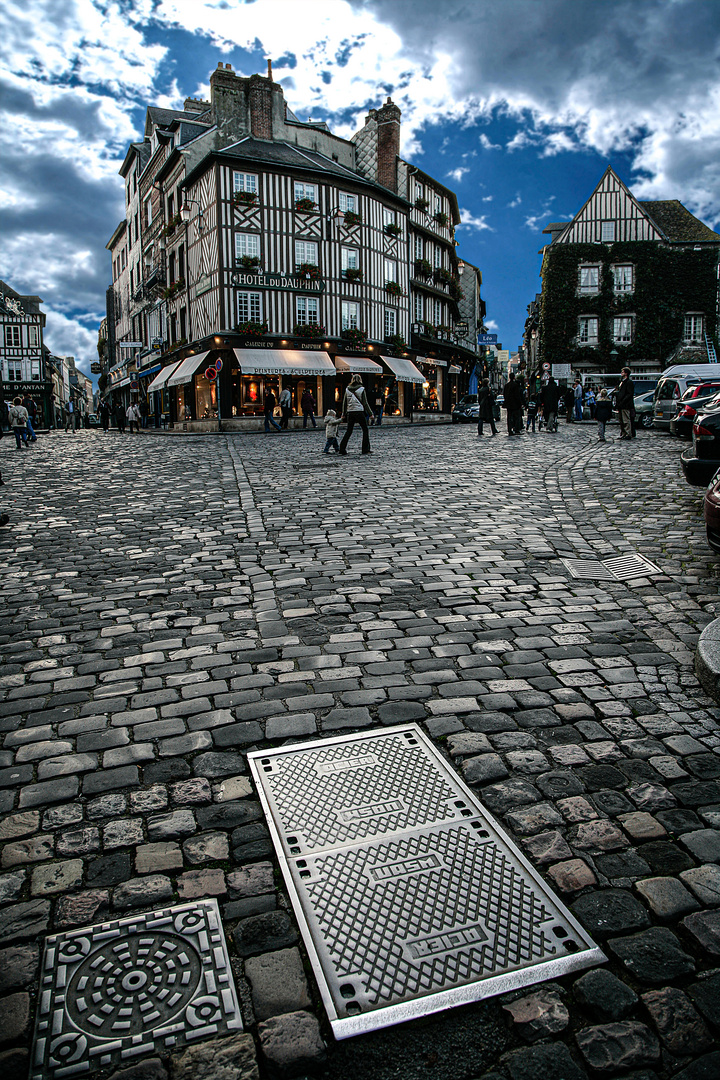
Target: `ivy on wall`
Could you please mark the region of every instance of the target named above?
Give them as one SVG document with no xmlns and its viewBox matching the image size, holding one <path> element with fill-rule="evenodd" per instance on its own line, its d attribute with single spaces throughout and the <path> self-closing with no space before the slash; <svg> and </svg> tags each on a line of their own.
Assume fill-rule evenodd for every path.
<svg viewBox="0 0 720 1080">
<path fill-rule="evenodd" d="M 664 361 L 683 338 L 685 312 L 703 312 L 708 336 L 718 344 L 717 305 L 718 249 L 682 250 L 665 247 L 655 242 L 636 241 L 607 245 L 585 244 L 559 244 L 546 251 L 542 272 L 543 285 L 541 301 L 541 360 L 556 363 L 590 363 L 600 371 L 609 367 L 611 349 L 617 349 L 617 368 L 641 360 L 657 362 L 659 369 L 664 367 Z M 577 345 L 578 319 L 582 314 L 598 317 L 598 347 Z M 600 265 L 600 290 L 598 294 L 578 294 L 580 264 Z M 634 292 L 615 294 L 611 266 L 615 264 L 632 264 L 634 268 Z M 613 341 L 613 319 L 623 315 L 634 315 L 633 342 L 623 345 Z"/>
</svg>

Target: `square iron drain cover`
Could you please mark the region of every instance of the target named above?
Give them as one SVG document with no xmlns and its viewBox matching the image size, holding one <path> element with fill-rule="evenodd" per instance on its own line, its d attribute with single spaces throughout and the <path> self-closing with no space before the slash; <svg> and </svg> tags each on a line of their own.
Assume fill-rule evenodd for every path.
<svg viewBox="0 0 720 1080">
<path fill-rule="evenodd" d="M 602 581 L 625 581 L 640 578 L 662 575 L 663 571 L 643 556 L 633 553 L 628 555 L 610 558 L 601 561 L 593 559 L 563 558 L 561 560 L 573 577 L 580 579 L 592 579 Z"/>
<path fill-rule="evenodd" d="M 289 892 L 335 1036 L 340 1039 L 555 977 L 606 960 L 603 954 L 416 725 L 410 724 L 248 754 Z"/>
<path fill-rule="evenodd" d="M 140 1055 L 186 1046 L 198 1040 L 242 1030 L 242 1022 L 216 900 L 208 899 L 147 913 L 143 913 L 47 937 L 43 957 L 30 1080 L 50 1080 L 87 1073 L 111 1065 L 130 1064 Z"/>
</svg>

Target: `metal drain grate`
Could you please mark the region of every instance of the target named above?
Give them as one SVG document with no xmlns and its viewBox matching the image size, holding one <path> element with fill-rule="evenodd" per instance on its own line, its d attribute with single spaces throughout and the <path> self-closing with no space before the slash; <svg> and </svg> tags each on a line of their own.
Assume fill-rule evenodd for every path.
<svg viewBox="0 0 720 1080">
<path fill-rule="evenodd" d="M 216 900 L 203 900 L 149 913 L 142 913 L 46 938 L 43 960 L 30 1080 L 50 1080 L 84 1074 L 103 1067 L 130 1063 L 143 1055 L 242 1030 L 242 1022 Z"/>
<path fill-rule="evenodd" d="M 561 561 L 575 578 L 591 579 L 609 581 L 626 581 L 635 578 L 662 575 L 662 571 L 654 564 L 642 556 L 633 554 L 603 560 L 562 558 Z"/>
<path fill-rule="evenodd" d="M 340 1039 L 551 978 L 605 960 L 601 952 L 415 724 L 248 754 L 284 875 L 335 1036 Z"/>
</svg>

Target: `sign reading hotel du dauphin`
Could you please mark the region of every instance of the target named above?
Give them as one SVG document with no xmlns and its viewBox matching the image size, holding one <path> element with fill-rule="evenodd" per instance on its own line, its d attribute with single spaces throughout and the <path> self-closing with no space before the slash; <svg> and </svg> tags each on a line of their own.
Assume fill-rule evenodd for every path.
<svg viewBox="0 0 720 1080">
<path fill-rule="evenodd" d="M 231 276 L 231 284 L 236 287 L 280 289 L 305 292 L 320 293 L 325 290 L 325 281 L 321 278 L 312 278 L 308 275 L 280 275 L 250 271 L 234 272 Z"/>
</svg>

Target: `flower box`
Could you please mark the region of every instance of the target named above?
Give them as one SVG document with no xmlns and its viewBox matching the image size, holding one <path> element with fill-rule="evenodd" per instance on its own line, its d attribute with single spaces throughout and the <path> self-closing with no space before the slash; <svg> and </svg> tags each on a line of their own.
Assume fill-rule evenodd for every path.
<svg viewBox="0 0 720 1080">
<path fill-rule="evenodd" d="M 342 339 L 351 341 L 359 346 L 364 347 L 367 341 L 367 331 L 357 328 L 350 328 L 342 330 L 341 335 Z"/>
<path fill-rule="evenodd" d="M 245 321 L 247 322 L 238 323 L 235 328 L 236 333 L 243 336 L 262 336 L 268 333 L 269 326 L 267 321 L 260 322 L 254 321 Z"/>
<path fill-rule="evenodd" d="M 236 191 L 233 195 L 233 201 L 235 205 L 254 206 L 258 204 L 258 196 L 256 192 Z"/>
<path fill-rule="evenodd" d="M 172 283 L 163 291 L 162 295 L 163 299 L 172 299 L 180 292 L 185 289 L 185 280 L 181 278 L 176 281 L 177 282 Z"/>
<path fill-rule="evenodd" d="M 449 286 L 453 280 L 452 276 L 449 271 L 441 267 L 437 267 L 433 273 L 433 279 L 436 284 L 445 286 Z"/>
<path fill-rule="evenodd" d="M 316 210 L 316 204 L 313 200 L 306 198 L 295 200 L 295 208 L 296 212 L 311 213 Z"/>
<path fill-rule="evenodd" d="M 448 224 L 448 216 L 443 212 L 438 212 L 434 214 L 434 221 L 438 224 L 446 228 Z"/>
<path fill-rule="evenodd" d="M 363 219 L 360 213 L 351 211 L 347 211 L 344 216 L 344 221 L 343 223 L 345 227 L 350 227 L 362 224 Z"/>
<path fill-rule="evenodd" d="M 402 230 L 400 225 L 393 223 L 389 223 L 385 225 L 384 230 L 385 234 L 393 237 L 397 237 L 401 235 Z"/>
<path fill-rule="evenodd" d="M 431 276 L 432 272 L 432 267 L 429 261 L 421 258 L 422 259 L 416 259 L 414 263 L 414 272 L 416 277 L 425 280 Z"/>
<path fill-rule="evenodd" d="M 320 269 L 316 264 L 303 263 L 296 266 L 296 275 L 308 279 L 315 280 L 319 280 L 321 276 Z"/>
<path fill-rule="evenodd" d="M 323 325 L 317 324 L 296 324 L 293 331 L 293 336 L 297 337 L 312 338 L 326 337 L 326 329 Z"/>
<path fill-rule="evenodd" d="M 398 282 L 392 281 L 385 282 L 385 290 L 388 295 L 398 297 L 405 295 L 403 288 Z"/>
<path fill-rule="evenodd" d="M 384 337 L 384 342 L 389 345 L 394 349 L 398 351 L 406 351 L 407 345 L 401 335 L 397 334 L 395 335 L 389 335 Z"/>
<path fill-rule="evenodd" d="M 417 198 L 414 204 L 416 209 L 427 212 L 429 208 L 429 201 L 423 198 Z"/>
<path fill-rule="evenodd" d="M 363 271 L 358 268 L 349 268 L 342 271 L 344 279 L 350 282 L 362 282 L 363 278 Z"/>
<path fill-rule="evenodd" d="M 256 269 L 260 269 L 260 259 L 259 257 L 244 255 L 237 260 L 238 265 L 247 270 Z"/>
<path fill-rule="evenodd" d="M 182 223 L 182 218 L 180 212 L 173 217 L 170 218 L 159 234 L 162 237 L 168 237 L 172 235 L 178 225 Z"/>
</svg>

